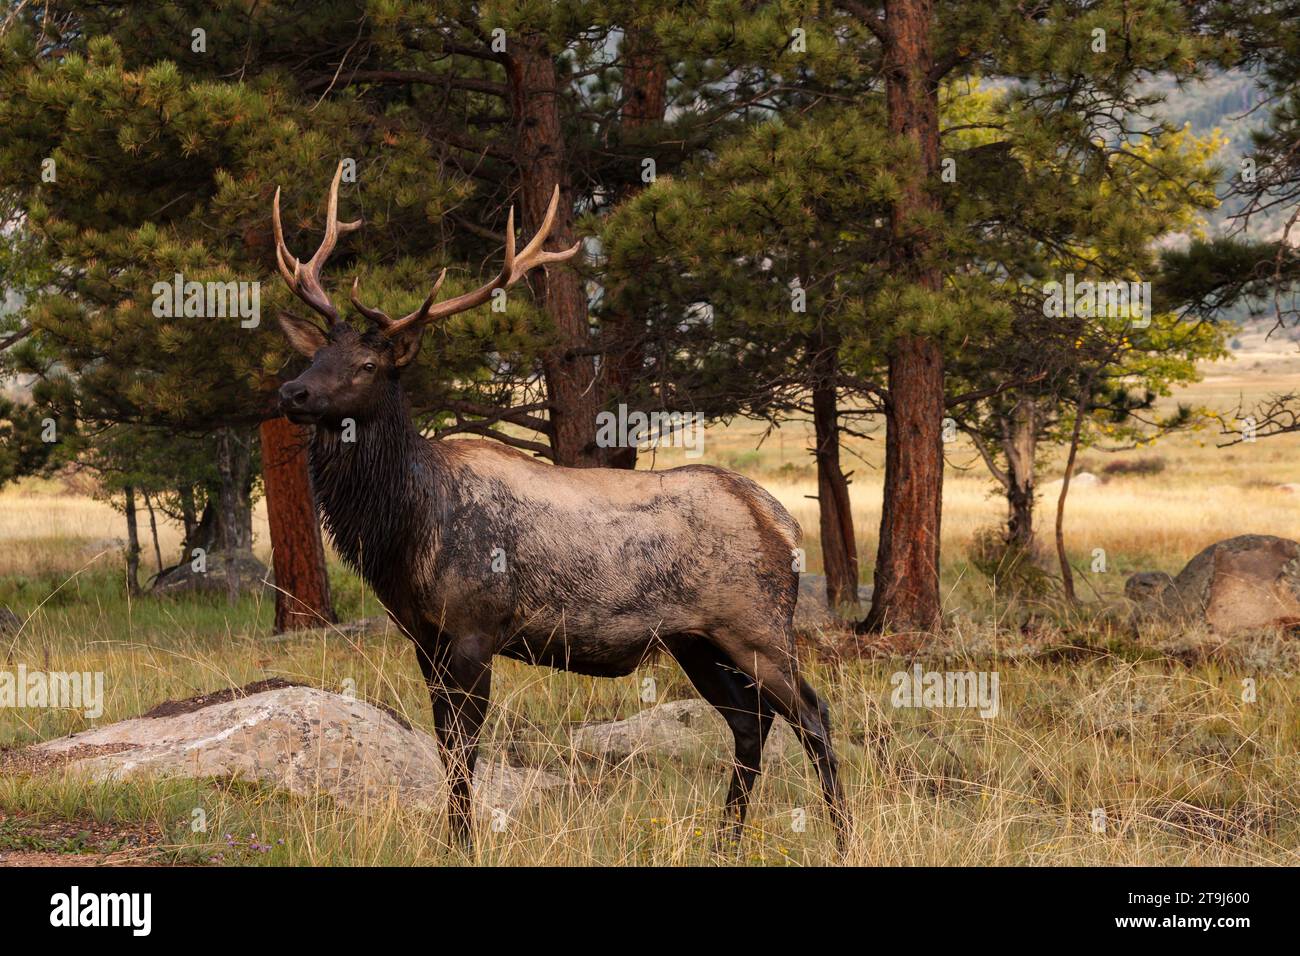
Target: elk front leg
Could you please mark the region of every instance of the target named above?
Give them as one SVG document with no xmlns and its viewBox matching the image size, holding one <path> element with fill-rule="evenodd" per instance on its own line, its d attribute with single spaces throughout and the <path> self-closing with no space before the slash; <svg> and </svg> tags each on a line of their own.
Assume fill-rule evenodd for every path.
<svg viewBox="0 0 1300 956">
<path fill-rule="evenodd" d="M 433 648 L 421 643 L 419 656 L 431 697 L 435 727 L 450 789 L 448 818 L 452 837 L 467 849 L 472 849 L 472 786 L 478 748 L 478 738 L 490 700 L 491 652 L 488 642 L 478 639 L 451 638 L 440 634 L 441 639 Z"/>
</svg>

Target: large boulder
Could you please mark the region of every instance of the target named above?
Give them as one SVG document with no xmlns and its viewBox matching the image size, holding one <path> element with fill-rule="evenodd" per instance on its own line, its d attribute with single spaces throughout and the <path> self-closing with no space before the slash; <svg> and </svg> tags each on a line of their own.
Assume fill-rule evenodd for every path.
<svg viewBox="0 0 1300 956">
<path fill-rule="evenodd" d="M 206 554 L 203 570 L 195 570 L 193 561 L 187 561 L 163 571 L 151 586 L 155 593 L 166 594 L 198 593 L 227 594 L 227 575 L 233 570 L 237 577 L 238 588 L 241 593 L 250 593 L 273 588 L 273 576 L 267 566 L 254 556 L 251 551 L 215 552 Z"/>
<path fill-rule="evenodd" d="M 703 699 L 690 699 L 665 703 L 648 708 L 625 720 L 588 724 L 577 729 L 572 735 L 572 743 L 576 752 L 612 763 L 617 763 L 635 756 L 654 755 L 678 758 L 701 753 L 732 754 L 734 746 L 730 731 L 720 713 Z M 795 734 L 783 720 L 776 718 L 763 751 L 768 758 L 785 752 L 798 751 L 800 746 Z"/>
<path fill-rule="evenodd" d="M 136 776 L 229 777 L 270 784 L 304 796 L 326 792 L 342 804 L 362 810 L 394 798 L 402 805 L 439 808 L 446 804 L 445 776 L 435 739 L 402 723 L 395 716 L 366 702 L 304 686 L 290 686 L 233 698 L 227 693 L 211 695 L 212 704 L 184 702 L 178 706 L 154 709 L 161 716 L 130 719 L 39 744 L 30 749 L 40 754 L 90 754 L 67 764 L 69 772 L 84 772 L 94 779 L 115 780 Z M 480 808 L 510 813 L 532 801 L 543 789 L 562 785 L 563 781 L 544 772 L 515 768 L 498 759 L 480 759 L 473 791 Z"/>
<path fill-rule="evenodd" d="M 1203 622 L 1221 634 L 1281 627 L 1292 628 L 1300 625 L 1300 545 L 1296 541 L 1267 535 L 1243 535 L 1216 543 L 1196 555 L 1176 577 L 1161 589 L 1159 578 L 1149 572 L 1132 576 L 1126 584 L 1126 594 L 1139 602 L 1139 610 L 1146 614 L 1181 621 Z"/>
<path fill-rule="evenodd" d="M 794 626 L 797 631 L 807 632 L 846 626 L 845 620 L 837 621 L 828 604 L 825 574 L 802 573 L 799 580 L 799 591 L 794 618 Z M 861 604 L 858 616 L 863 616 L 870 605 L 872 590 L 871 585 L 860 585 L 858 591 Z"/>
</svg>

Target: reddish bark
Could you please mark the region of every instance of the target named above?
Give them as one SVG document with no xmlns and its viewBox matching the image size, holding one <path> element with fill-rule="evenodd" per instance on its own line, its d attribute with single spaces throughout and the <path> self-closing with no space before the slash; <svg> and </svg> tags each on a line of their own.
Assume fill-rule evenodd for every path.
<svg viewBox="0 0 1300 956">
<path fill-rule="evenodd" d="M 278 417 L 263 421 L 260 428 L 264 483 L 273 555 L 273 565 L 277 587 L 275 625 L 276 632 L 313 627 L 336 621 L 332 605 L 320 527 L 311 489 L 307 461 L 308 429 Z"/>
<path fill-rule="evenodd" d="M 861 629 L 921 632 L 932 630 L 940 621 L 939 544 L 943 473 L 942 424 L 945 411 L 943 356 L 937 341 L 914 335 L 901 335 L 890 351 L 884 500 L 872 608 Z M 882 34 L 889 130 L 894 137 L 911 140 L 919 161 L 899 170 L 900 195 L 891 212 L 893 273 L 934 292 L 942 288 L 942 272 L 929 259 L 930 237 L 926 220 L 939 213 L 938 203 L 928 189 L 938 171 L 939 127 L 937 87 L 932 79 L 932 0 L 886 0 Z"/>
<path fill-rule="evenodd" d="M 937 343 L 918 337 L 908 337 L 897 344 L 889 369 L 890 412 L 887 425 L 885 487 L 872 605 L 861 629 L 873 632 L 887 627 L 896 632 L 929 631 L 940 619 L 939 556 L 943 465 L 941 421 L 944 413 L 942 358 Z"/>
<path fill-rule="evenodd" d="M 629 31 L 624 38 L 622 84 L 625 96 L 621 109 L 621 121 L 624 129 L 634 129 L 662 122 L 666 108 L 667 92 L 667 67 L 653 43 L 653 32 L 649 30 Z"/>
</svg>

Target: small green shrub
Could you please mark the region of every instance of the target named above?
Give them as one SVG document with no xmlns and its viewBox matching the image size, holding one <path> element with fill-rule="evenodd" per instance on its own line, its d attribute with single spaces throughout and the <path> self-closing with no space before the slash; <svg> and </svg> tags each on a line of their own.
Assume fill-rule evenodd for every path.
<svg viewBox="0 0 1300 956">
<path fill-rule="evenodd" d="M 971 564 L 994 583 L 998 589 L 1021 597 L 1039 597 L 1049 593 L 1053 579 L 1035 560 L 1034 550 L 1008 542 L 1001 527 L 986 527 L 974 532 L 968 554 Z"/>
</svg>

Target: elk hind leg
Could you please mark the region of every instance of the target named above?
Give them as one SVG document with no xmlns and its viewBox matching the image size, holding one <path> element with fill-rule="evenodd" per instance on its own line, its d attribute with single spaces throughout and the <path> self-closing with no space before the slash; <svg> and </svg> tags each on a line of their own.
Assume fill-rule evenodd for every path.
<svg viewBox="0 0 1300 956">
<path fill-rule="evenodd" d="M 748 641 L 728 654 L 738 669 L 750 677 L 757 685 L 765 701 L 792 726 L 818 774 L 821 791 L 836 830 L 837 845 L 843 850 L 847 841 L 849 823 L 839 778 L 839 763 L 832 744 L 829 708 L 811 686 L 799 676 L 797 663 L 791 643 L 784 634 L 774 634 L 771 641 L 763 642 Z"/>
</svg>

